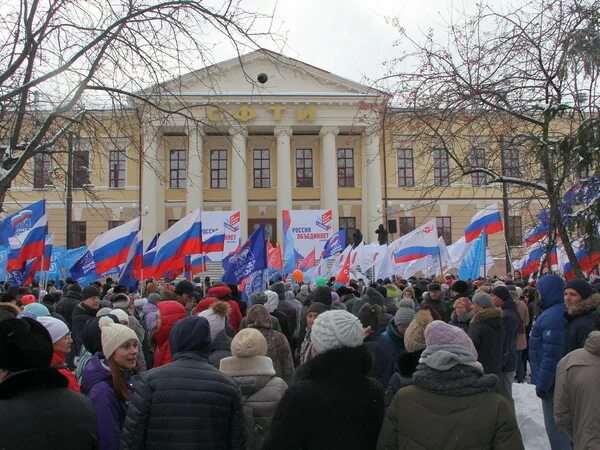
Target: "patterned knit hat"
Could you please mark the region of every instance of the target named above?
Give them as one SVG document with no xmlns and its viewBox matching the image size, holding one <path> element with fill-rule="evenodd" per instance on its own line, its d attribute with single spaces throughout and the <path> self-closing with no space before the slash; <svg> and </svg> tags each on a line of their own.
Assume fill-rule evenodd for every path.
<svg viewBox="0 0 600 450">
<path fill-rule="evenodd" d="M 241 330 L 236 334 L 231 343 L 231 352 L 233 356 L 241 357 L 266 356 L 267 350 L 267 343 L 265 338 L 260 331 L 254 328 L 246 328 Z"/>
<path fill-rule="evenodd" d="M 318 354 L 331 350 L 346 347 L 357 347 L 363 344 L 363 329 L 358 318 L 352 314 L 344 310 L 330 310 L 319 315 L 313 324 L 311 332 L 311 336 L 313 347 Z"/>
<path fill-rule="evenodd" d="M 470 352 L 477 358 L 478 354 L 471 339 L 463 330 L 459 328 L 439 320 L 437 320 L 430 323 L 425 330 L 425 339 L 427 347 L 434 345 L 454 345 L 462 347 Z"/>
<path fill-rule="evenodd" d="M 123 344 L 128 341 L 133 339 L 138 340 L 137 336 L 134 331 L 125 325 L 117 324 L 109 317 L 104 316 L 99 319 L 99 326 L 101 330 L 102 352 L 107 359 L 111 357 L 114 352 Z"/>
</svg>

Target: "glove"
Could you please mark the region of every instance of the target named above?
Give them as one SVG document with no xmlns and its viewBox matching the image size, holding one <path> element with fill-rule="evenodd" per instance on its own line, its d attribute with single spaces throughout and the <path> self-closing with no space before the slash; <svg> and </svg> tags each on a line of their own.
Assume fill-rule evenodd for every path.
<svg viewBox="0 0 600 450">
<path fill-rule="evenodd" d="M 548 392 L 536 387 L 536 393 L 537 397 L 541 399 L 545 399 L 547 397 L 548 393 Z"/>
</svg>

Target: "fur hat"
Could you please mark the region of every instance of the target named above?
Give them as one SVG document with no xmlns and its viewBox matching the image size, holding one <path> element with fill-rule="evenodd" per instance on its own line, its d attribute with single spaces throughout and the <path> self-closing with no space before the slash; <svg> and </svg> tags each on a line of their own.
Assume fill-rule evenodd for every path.
<svg viewBox="0 0 600 450">
<path fill-rule="evenodd" d="M 580 279 L 576 279 L 570 281 L 566 283 L 564 288 L 565 290 L 569 288 L 574 290 L 580 295 L 582 299 L 586 299 L 591 296 L 594 291 L 592 287 L 586 280 Z"/>
<path fill-rule="evenodd" d="M 484 292 L 478 292 L 473 296 L 472 301 L 472 303 L 481 307 L 485 308 L 489 308 L 493 307 L 492 298 L 488 293 Z"/>
<path fill-rule="evenodd" d="M 218 334 L 225 329 L 225 323 L 226 317 L 231 313 L 231 307 L 226 301 L 217 301 L 211 305 L 209 309 L 205 310 L 198 314 L 199 317 L 204 317 L 209 322 L 211 339 L 213 342 Z"/>
<path fill-rule="evenodd" d="M 285 290 L 285 286 L 283 282 L 279 281 L 279 282 L 274 283 L 270 286 L 270 290 L 277 293 L 278 296 L 280 300 L 284 300 Z"/>
<path fill-rule="evenodd" d="M 363 329 L 360 322 L 357 317 L 344 310 L 330 310 L 319 315 L 313 324 L 311 332 L 311 336 L 313 347 L 318 354 L 331 350 L 346 347 L 357 347 L 363 344 Z"/>
<path fill-rule="evenodd" d="M 427 290 L 430 291 L 440 291 L 442 290 L 442 286 L 438 283 L 434 283 L 430 283 L 427 287 Z"/>
<path fill-rule="evenodd" d="M 100 297 L 100 292 L 97 288 L 97 287 L 93 285 L 89 285 L 82 289 L 81 296 L 82 300 L 84 301 L 90 298 L 96 297 Z"/>
<path fill-rule="evenodd" d="M 40 303 L 33 303 L 26 305 L 23 309 L 23 311 L 31 313 L 37 318 L 45 316 L 51 316 L 50 312 L 47 307 L 43 305 Z"/>
<path fill-rule="evenodd" d="M 429 347 L 435 345 L 454 345 L 459 346 L 467 350 L 473 354 L 476 359 L 478 355 L 477 352 L 472 341 L 469 337 L 463 330 L 459 328 L 439 320 L 437 320 L 430 323 L 425 330 L 425 338 L 426 346 Z"/>
<path fill-rule="evenodd" d="M 41 316 L 43 317 L 38 317 L 37 321 L 43 325 L 49 333 L 52 343 L 53 344 L 61 339 L 69 333 L 69 329 L 67 325 L 62 321 L 56 318 L 49 316 Z"/>
<path fill-rule="evenodd" d="M 241 330 L 236 334 L 231 343 L 231 353 L 233 356 L 245 358 L 245 357 L 262 356 L 266 356 L 267 352 L 267 341 L 261 332 L 254 328 L 246 328 Z"/>
<path fill-rule="evenodd" d="M 314 312 L 320 314 L 326 311 L 326 308 L 324 304 L 316 302 L 312 302 L 314 303 L 311 303 L 307 310 L 307 315 Z"/>
<path fill-rule="evenodd" d="M 0 322 L 0 368 L 11 372 L 15 372 L 30 369 L 41 369 L 50 367 L 53 350 L 52 342 L 49 333 L 43 325 L 35 320 L 27 318 L 17 319 L 8 318 Z"/>
<path fill-rule="evenodd" d="M 432 322 L 433 322 L 433 318 L 429 310 L 424 309 L 417 312 L 406 330 L 404 334 L 404 341 L 407 352 L 414 352 L 422 350 L 426 348 L 426 343 L 424 334 L 426 326 Z"/>
<path fill-rule="evenodd" d="M 460 294 L 465 294 L 469 291 L 469 287 L 466 281 L 462 280 L 457 280 L 451 285 L 451 290 Z"/>
<path fill-rule="evenodd" d="M 117 324 L 110 318 L 106 316 L 102 316 L 99 320 L 98 324 L 101 331 L 102 353 L 108 360 L 118 348 L 127 341 L 134 339 L 139 342 L 136 333 L 131 329 L 125 325 Z"/>
<path fill-rule="evenodd" d="M 332 303 L 331 290 L 330 286 L 325 285 L 323 286 L 318 286 L 314 291 L 313 300 L 311 301 L 325 304 L 326 308 L 330 308 Z"/>
<path fill-rule="evenodd" d="M 249 302 L 249 306 L 255 305 L 256 304 L 260 304 L 265 305 L 268 300 L 268 298 L 264 292 L 260 292 L 258 291 L 251 294 L 250 293 Z"/>
<path fill-rule="evenodd" d="M 404 299 L 399 302 L 398 307 L 393 319 L 394 325 L 409 325 L 415 316 L 414 303 L 411 299 Z"/>
</svg>

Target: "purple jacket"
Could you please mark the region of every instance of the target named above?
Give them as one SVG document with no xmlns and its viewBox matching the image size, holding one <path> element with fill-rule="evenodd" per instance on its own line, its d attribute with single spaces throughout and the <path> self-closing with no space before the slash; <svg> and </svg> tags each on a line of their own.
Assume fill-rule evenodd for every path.
<svg viewBox="0 0 600 450">
<path fill-rule="evenodd" d="M 112 386 L 112 376 L 106 360 L 96 353 L 85 367 L 81 381 L 81 392 L 89 398 L 94 406 L 96 413 L 96 424 L 99 450 L 118 450 L 120 441 L 120 436 L 122 427 L 126 414 L 129 402 L 125 402 L 118 398 Z"/>
<path fill-rule="evenodd" d="M 143 304 L 142 309 L 143 315 L 144 325 L 146 332 L 150 335 L 154 331 L 156 327 L 158 322 L 159 310 L 157 305 L 148 302 L 148 303 Z"/>
</svg>

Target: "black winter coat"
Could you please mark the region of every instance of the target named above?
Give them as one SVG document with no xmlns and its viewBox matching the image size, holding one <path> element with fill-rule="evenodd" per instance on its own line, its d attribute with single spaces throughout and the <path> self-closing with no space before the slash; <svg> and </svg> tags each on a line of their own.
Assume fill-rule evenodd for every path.
<svg viewBox="0 0 600 450">
<path fill-rule="evenodd" d="M 378 333 L 374 333 L 364 340 L 364 344 L 371 353 L 373 360 L 373 366 L 369 375 L 379 381 L 384 389 L 393 373 L 395 363 L 397 358 L 397 354 L 391 341 Z"/>
<path fill-rule="evenodd" d="M 506 300 L 502 302 L 502 321 L 504 328 L 504 339 L 502 355 L 502 372 L 512 372 L 516 370 L 516 353 L 517 335 L 520 319 L 517 309 L 516 303 L 511 299 L 510 302 Z"/>
<path fill-rule="evenodd" d="M 372 361 L 369 352 L 364 346 L 354 348 L 346 348 L 331 350 L 316 356 L 305 365 L 305 370 L 301 370 L 303 378 L 288 388 L 277 408 L 271 426 L 271 432 L 263 448 L 265 450 L 323 449 L 366 450 L 375 448 L 384 413 L 383 390 L 379 383 L 367 376 L 371 368 Z"/>
<path fill-rule="evenodd" d="M 141 375 L 135 389 L 125 420 L 121 437 L 121 449 L 202 449 L 211 450 L 244 448 L 241 396 L 241 389 L 231 378 L 223 374 L 209 364 L 206 357 L 194 352 L 182 352 L 175 355 L 172 363 L 151 370 Z"/>
<path fill-rule="evenodd" d="M 91 318 L 96 317 L 97 309 L 93 309 L 81 302 L 74 308 L 72 318 L 72 325 L 71 329 L 73 336 L 74 343 L 76 344 L 78 351 L 83 344 L 82 341 L 82 331 L 87 321 Z"/>
<path fill-rule="evenodd" d="M 72 329 L 72 316 L 74 309 L 81 301 L 81 294 L 73 291 L 69 291 L 56 303 L 55 307 L 55 311 L 59 314 L 64 317 L 69 328 Z"/>
<path fill-rule="evenodd" d="M 468 334 L 473 342 L 478 354 L 478 361 L 481 363 L 486 374 L 494 374 L 501 378 L 502 372 L 502 353 L 504 338 L 504 327 L 502 321 L 502 313 L 500 308 L 489 308 L 478 311 L 474 314 L 468 329 Z"/>
<path fill-rule="evenodd" d="M 566 327 L 565 332 L 566 336 L 565 343 L 565 354 L 577 349 L 584 347 L 585 341 L 590 333 L 596 329 L 593 322 L 592 314 L 600 305 L 600 293 L 593 293 L 589 298 L 585 299 L 573 306 L 568 307 L 565 314 L 566 322 Z"/>
<path fill-rule="evenodd" d="M 414 384 L 412 377 L 419 362 L 420 357 L 424 350 L 419 350 L 414 352 L 405 352 L 400 355 L 395 366 L 395 370 L 394 373 L 390 379 L 385 392 L 385 408 L 389 407 L 397 391 L 404 387 Z"/>
<path fill-rule="evenodd" d="M 7 378 L 0 385 L 0 448 L 7 450 L 53 450 L 58 449 L 91 450 L 96 448 L 96 419 L 93 406 L 87 398 L 68 389 L 68 380 L 55 369 L 48 368 L 41 370 L 30 370 Z"/>
</svg>

